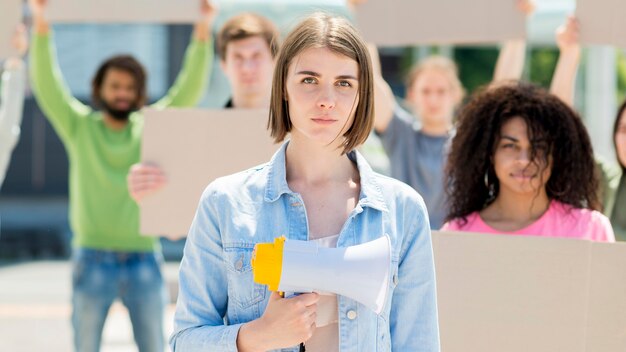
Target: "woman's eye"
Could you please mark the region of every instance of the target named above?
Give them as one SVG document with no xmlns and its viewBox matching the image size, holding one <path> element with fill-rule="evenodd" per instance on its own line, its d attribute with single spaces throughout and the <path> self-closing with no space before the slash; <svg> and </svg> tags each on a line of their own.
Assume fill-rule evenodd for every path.
<svg viewBox="0 0 626 352">
<path fill-rule="evenodd" d="M 302 83 L 308 84 L 312 84 L 317 82 L 316 81 L 314 78 L 310 77 L 303 78 Z"/>
<path fill-rule="evenodd" d="M 346 81 L 338 81 L 337 84 L 338 86 L 343 87 L 352 87 L 352 84 L 350 82 Z"/>
<path fill-rule="evenodd" d="M 516 147 L 515 146 L 515 145 L 511 143 L 507 143 L 507 144 L 502 145 L 502 148 L 508 149 Z"/>
</svg>

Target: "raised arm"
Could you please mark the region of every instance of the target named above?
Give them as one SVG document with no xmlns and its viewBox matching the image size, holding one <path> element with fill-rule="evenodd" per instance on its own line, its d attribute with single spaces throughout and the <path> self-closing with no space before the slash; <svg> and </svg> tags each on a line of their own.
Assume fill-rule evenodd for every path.
<svg viewBox="0 0 626 352">
<path fill-rule="evenodd" d="M 387 82 L 383 79 L 378 51 L 375 45 L 369 43 L 368 48 L 372 63 L 375 88 L 374 97 L 375 95 L 375 116 L 374 127 L 377 133 L 384 133 L 389 125 L 393 117 L 393 110 L 396 103 L 395 98 L 391 89 Z"/>
<path fill-rule="evenodd" d="M 77 117 L 88 113 L 91 109 L 84 105 L 72 96 L 63 79 L 52 44 L 50 26 L 45 17 L 45 11 L 47 4 L 47 0 L 29 0 L 33 21 L 33 29 L 32 46 L 30 56 L 30 70 L 33 93 L 39 105 L 58 133 L 62 140 L 66 140 L 71 136 L 75 127 Z"/>
<path fill-rule="evenodd" d="M 21 56 L 9 58 L 5 61 L 0 95 L 0 187 L 4 180 L 10 159 L 11 153 L 17 143 L 20 133 L 20 126 L 23 114 L 23 109 L 25 85 L 25 65 L 21 58 L 25 53 L 27 49 L 27 41 L 24 26 L 19 26 L 16 30 L 13 40 L 13 45 Z"/>
<path fill-rule="evenodd" d="M 574 103 L 574 96 L 576 77 L 580 61 L 581 49 L 579 41 L 579 24 L 577 18 L 570 16 L 566 19 L 566 23 L 558 28 L 556 34 L 556 40 L 559 51 L 559 57 L 551 83 L 550 92 L 558 97 L 572 107 Z"/>
<path fill-rule="evenodd" d="M 214 19 L 217 13 L 217 7 L 209 0 L 200 0 L 200 7 L 201 19 L 195 25 L 192 40 L 186 52 L 182 68 L 178 75 L 174 84 L 165 96 L 152 106 L 156 108 L 179 107 L 190 107 L 194 106 L 198 103 L 207 87 L 211 66 L 213 59 L 213 53 L 211 39 L 211 30 Z"/>
<path fill-rule="evenodd" d="M 500 51 L 494 72 L 493 83 L 496 83 L 506 81 L 517 81 L 521 78 L 525 62 L 526 46 L 526 39 L 518 39 L 506 41 Z M 518 10 L 528 17 L 534 12 L 535 6 L 534 2 L 531 0 L 517 0 L 517 4 Z"/>
</svg>

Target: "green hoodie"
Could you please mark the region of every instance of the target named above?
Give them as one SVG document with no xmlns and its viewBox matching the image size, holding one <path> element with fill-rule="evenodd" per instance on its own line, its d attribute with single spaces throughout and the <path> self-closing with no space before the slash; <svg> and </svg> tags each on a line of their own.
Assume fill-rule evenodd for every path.
<svg viewBox="0 0 626 352">
<path fill-rule="evenodd" d="M 141 236 L 139 232 L 139 207 L 130 197 L 126 181 L 130 166 L 140 161 L 140 150 L 143 127 L 143 117 L 141 113 L 132 113 L 126 127 L 121 130 L 113 130 L 105 125 L 102 113 L 84 105 L 72 96 L 63 79 L 56 58 L 50 35 L 35 34 L 32 41 L 30 68 L 33 92 L 39 105 L 60 137 L 68 154 L 69 166 L 70 223 L 74 236 L 73 245 L 78 247 L 127 252 L 146 252 L 158 249 L 156 237 Z M 196 105 L 205 90 L 213 54 L 210 43 L 194 40 L 187 49 L 183 66 L 175 83 L 164 98 L 153 105 L 158 108 L 175 107 L 188 107 Z"/>
</svg>

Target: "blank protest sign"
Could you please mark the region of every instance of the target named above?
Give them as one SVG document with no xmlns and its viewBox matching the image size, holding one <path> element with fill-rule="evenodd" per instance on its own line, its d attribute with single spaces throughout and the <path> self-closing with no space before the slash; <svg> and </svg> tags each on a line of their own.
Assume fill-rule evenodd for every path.
<svg viewBox="0 0 626 352">
<path fill-rule="evenodd" d="M 599 243 L 573 239 L 450 232 L 433 232 L 433 245 L 437 279 L 438 305 L 442 351 L 451 352 L 479 351 L 484 352 L 550 352 L 557 351 L 580 352 L 599 352 L 626 351 L 626 249 L 626 243 Z"/>
<path fill-rule="evenodd" d="M 17 26 L 22 20 L 22 0 L 2 0 L 0 3 L 0 59 L 2 59 L 18 54 L 12 45 L 12 39 Z"/>
<path fill-rule="evenodd" d="M 356 15 L 357 23 L 366 40 L 380 46 L 403 46 L 421 44 L 435 44 L 494 43 L 512 39 L 520 39 L 525 38 L 526 29 L 525 16 L 517 9 L 515 0 L 392 0 L 369 0 L 357 6 Z"/>
<path fill-rule="evenodd" d="M 49 2 L 49 8 L 47 14 L 48 19 L 52 22 L 61 23 L 194 23 L 200 18 L 200 0 L 54 0 Z"/>
<path fill-rule="evenodd" d="M 146 109 L 144 114 L 145 124 L 142 145 L 142 161 L 158 165 L 165 172 L 168 184 L 158 192 L 143 199 L 140 205 L 140 228 L 142 234 L 181 237 L 187 234 L 203 191 L 210 182 L 219 177 L 242 171 L 269 161 L 279 146 L 273 142 L 266 127 L 268 115 L 268 110 L 237 109 L 217 110 L 187 109 L 174 109 L 160 110 Z"/>
<path fill-rule="evenodd" d="M 626 2 L 622 0 L 577 0 L 576 15 L 580 23 L 580 40 L 582 44 L 603 45 L 614 45 L 619 47 L 626 48 L 626 21 L 624 21 L 624 15 L 626 12 Z"/>
</svg>

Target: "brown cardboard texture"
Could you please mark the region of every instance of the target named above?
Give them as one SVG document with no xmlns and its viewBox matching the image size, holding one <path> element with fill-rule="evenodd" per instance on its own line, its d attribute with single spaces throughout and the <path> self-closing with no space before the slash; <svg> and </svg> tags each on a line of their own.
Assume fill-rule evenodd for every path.
<svg viewBox="0 0 626 352">
<path fill-rule="evenodd" d="M 580 40 L 582 44 L 599 45 L 614 45 L 622 48 L 626 48 L 626 22 L 623 18 L 626 11 L 626 3 L 622 0 L 577 0 L 576 11 L 576 15 L 580 24 Z"/>
<path fill-rule="evenodd" d="M 369 0 L 357 6 L 355 17 L 360 29 L 366 40 L 380 46 L 405 46 L 421 44 L 462 44 L 497 43 L 511 39 L 523 39 L 526 35 L 526 27 L 525 16 L 517 9 L 515 0 L 395 0 Z"/>
<path fill-rule="evenodd" d="M 210 182 L 219 177 L 245 170 L 269 161 L 279 146 L 273 142 L 266 127 L 268 114 L 267 110 L 230 109 L 226 110 L 176 109 L 160 110 L 144 109 L 145 122 L 142 146 L 142 162 L 158 165 L 164 172 L 167 178 L 167 185 L 156 193 L 148 196 L 140 202 L 140 229 L 143 234 L 181 237 L 186 235 L 193 219 L 201 194 Z"/>
<path fill-rule="evenodd" d="M 0 60 L 5 59 L 18 54 L 12 44 L 12 40 L 17 26 L 22 20 L 22 0 L 2 0 L 0 3 Z"/>
<path fill-rule="evenodd" d="M 610 352 L 626 351 L 626 250 L 626 244 L 606 244 L 581 240 L 530 236 L 514 236 L 433 231 L 433 244 L 437 277 L 438 303 L 442 351 L 449 352 L 552 352 L 556 351 L 579 352 Z"/>
<path fill-rule="evenodd" d="M 199 2 L 195 0 L 73 0 L 54 0 L 50 1 L 47 15 L 49 20 L 56 23 L 193 23 L 199 19 Z"/>
</svg>

